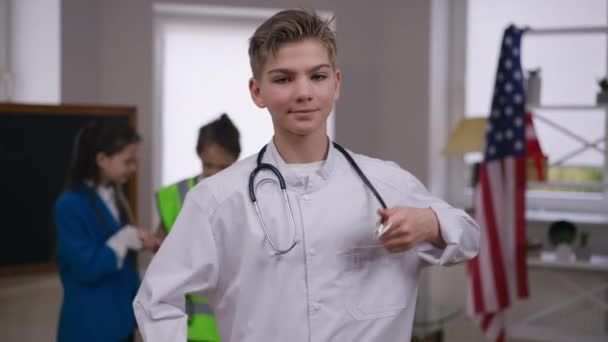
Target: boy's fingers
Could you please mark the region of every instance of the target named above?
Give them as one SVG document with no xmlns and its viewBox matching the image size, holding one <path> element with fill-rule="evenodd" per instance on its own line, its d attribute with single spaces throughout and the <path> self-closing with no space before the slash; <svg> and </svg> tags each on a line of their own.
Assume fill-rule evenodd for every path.
<svg viewBox="0 0 608 342">
<path fill-rule="evenodd" d="M 397 238 L 406 234 L 401 228 L 397 226 L 393 226 L 384 234 L 382 235 L 381 239 L 384 241 L 395 238 Z"/>
<path fill-rule="evenodd" d="M 392 219 L 395 214 L 398 213 L 398 208 L 388 208 L 386 209 L 378 209 L 378 213 L 381 218 L 381 222 L 385 224 L 393 224 L 398 223 L 393 221 L 396 221 Z"/>
<path fill-rule="evenodd" d="M 382 208 L 384 209 L 379 209 L 379 213 L 381 213 L 381 215 L 388 216 L 390 216 L 389 217 L 393 215 L 397 212 L 398 212 L 399 208 L 385 208 L 387 209 Z"/>
<path fill-rule="evenodd" d="M 379 216 L 380 216 L 382 221 L 386 221 L 389 216 L 386 212 L 386 209 L 378 209 L 377 212 Z"/>
<path fill-rule="evenodd" d="M 408 231 L 399 226 L 395 226 L 397 227 L 393 227 L 388 231 L 382 235 L 380 239 L 383 243 L 389 241 L 393 241 L 407 238 L 408 234 Z"/>
</svg>

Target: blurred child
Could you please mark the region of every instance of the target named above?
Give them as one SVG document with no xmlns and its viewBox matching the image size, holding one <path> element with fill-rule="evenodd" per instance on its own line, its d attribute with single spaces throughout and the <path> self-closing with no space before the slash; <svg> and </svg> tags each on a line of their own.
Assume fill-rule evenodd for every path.
<svg viewBox="0 0 608 342">
<path fill-rule="evenodd" d="M 202 172 L 194 177 L 190 177 L 160 189 L 156 196 L 161 222 L 157 234 L 160 239 L 164 239 L 171 229 L 182 207 L 188 190 L 195 186 L 202 179 L 213 175 L 233 164 L 238 158 L 240 154 L 240 133 L 227 114 L 222 114 L 219 118 L 203 126 L 199 130 L 196 148 L 196 152 L 201 162 Z M 202 297 L 193 294 L 186 296 L 188 320 L 188 340 L 200 342 L 219 342 L 220 340 L 213 314 L 208 308 L 207 300 Z"/>
<path fill-rule="evenodd" d="M 84 341 L 115 342 L 132 341 L 135 324 L 135 320 L 131 304 L 139 284 L 134 254 L 143 248 L 154 248 L 156 241 L 146 230 L 132 225 L 128 218 L 130 212 L 120 188 L 136 171 L 137 144 L 141 140 L 136 131 L 122 120 L 108 119 L 89 123 L 78 132 L 75 142 L 65 191 L 55 203 L 54 214 L 57 231 L 57 256 L 59 272 L 64 291 L 57 338 L 59 342 L 79 342 Z"/>
</svg>

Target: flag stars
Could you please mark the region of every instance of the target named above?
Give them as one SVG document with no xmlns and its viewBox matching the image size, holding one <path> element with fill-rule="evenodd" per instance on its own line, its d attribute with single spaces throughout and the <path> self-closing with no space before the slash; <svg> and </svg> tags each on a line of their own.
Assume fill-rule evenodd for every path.
<svg viewBox="0 0 608 342">
<path fill-rule="evenodd" d="M 512 44 L 512 38 L 510 36 L 506 36 L 508 37 L 505 37 L 504 42 L 505 45 L 507 46 L 511 46 Z"/>
<path fill-rule="evenodd" d="M 488 148 L 488 152 L 490 155 L 494 155 L 496 152 L 496 150 L 494 146 L 493 145 L 489 145 Z"/>
<path fill-rule="evenodd" d="M 496 132 L 495 136 L 495 140 L 498 142 L 501 142 L 503 139 L 503 134 L 500 132 Z"/>
<path fill-rule="evenodd" d="M 518 117 L 516 118 L 515 118 L 514 122 L 516 127 L 521 127 L 523 125 L 523 121 L 522 118 Z"/>
<path fill-rule="evenodd" d="M 504 89 L 506 93 L 510 93 L 513 89 L 513 87 L 511 83 L 507 82 L 506 84 L 505 82 Z"/>
<path fill-rule="evenodd" d="M 500 96 L 499 98 L 499 102 L 502 106 L 503 105 L 506 103 L 506 98 L 504 96 Z"/>
<path fill-rule="evenodd" d="M 514 71 L 513 78 L 518 81 L 521 80 L 522 76 L 520 71 L 516 71 L 515 73 Z"/>
<path fill-rule="evenodd" d="M 522 150 L 523 148 L 523 143 L 519 140 L 515 142 L 514 146 L 516 150 Z"/>
<path fill-rule="evenodd" d="M 513 65 L 512 66 L 512 62 L 509 58 L 505 59 L 504 63 L 504 67 L 507 69 L 511 69 Z"/>
<path fill-rule="evenodd" d="M 517 104 L 521 104 L 523 101 L 523 96 L 521 94 L 518 94 L 514 95 L 514 102 Z"/>
<path fill-rule="evenodd" d="M 507 129 L 505 132 L 505 136 L 507 140 L 511 140 L 512 139 L 514 135 L 512 130 L 511 129 Z"/>
<path fill-rule="evenodd" d="M 500 111 L 498 109 L 494 109 L 492 113 L 492 116 L 495 118 L 499 118 L 500 116 Z M 490 126 L 489 124 L 488 126 Z"/>
<path fill-rule="evenodd" d="M 519 49 L 515 47 L 515 48 L 512 49 L 512 52 L 513 56 L 518 56 L 519 54 Z"/>
<path fill-rule="evenodd" d="M 505 109 L 505 115 L 509 117 L 512 116 L 514 111 L 512 107 L 510 106 L 506 106 Z"/>
</svg>

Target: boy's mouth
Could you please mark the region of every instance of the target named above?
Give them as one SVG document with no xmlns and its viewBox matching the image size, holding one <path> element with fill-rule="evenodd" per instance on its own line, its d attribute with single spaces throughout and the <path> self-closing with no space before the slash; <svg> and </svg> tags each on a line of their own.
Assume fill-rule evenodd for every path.
<svg viewBox="0 0 608 342">
<path fill-rule="evenodd" d="M 293 110 L 289 110 L 288 113 L 293 114 L 308 114 L 317 111 L 317 109 L 296 109 L 298 110 L 291 109 Z"/>
</svg>

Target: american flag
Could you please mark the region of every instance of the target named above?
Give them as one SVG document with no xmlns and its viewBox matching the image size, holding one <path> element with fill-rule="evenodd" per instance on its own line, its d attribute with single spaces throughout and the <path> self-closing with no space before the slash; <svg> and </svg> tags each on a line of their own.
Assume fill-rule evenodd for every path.
<svg viewBox="0 0 608 342">
<path fill-rule="evenodd" d="M 468 263 L 469 279 L 468 314 L 480 320 L 481 329 L 490 340 L 503 341 L 505 337 L 505 322 L 504 311 L 518 298 L 528 297 L 528 288 L 526 262 L 525 201 L 526 170 L 525 163 L 526 138 L 525 133 L 525 97 L 520 53 L 522 30 L 510 25 L 504 32 L 497 71 L 490 115 L 487 126 L 484 158 L 479 170 L 479 179 L 476 187 L 473 214 L 481 229 L 481 246 L 479 255 Z"/>
</svg>

